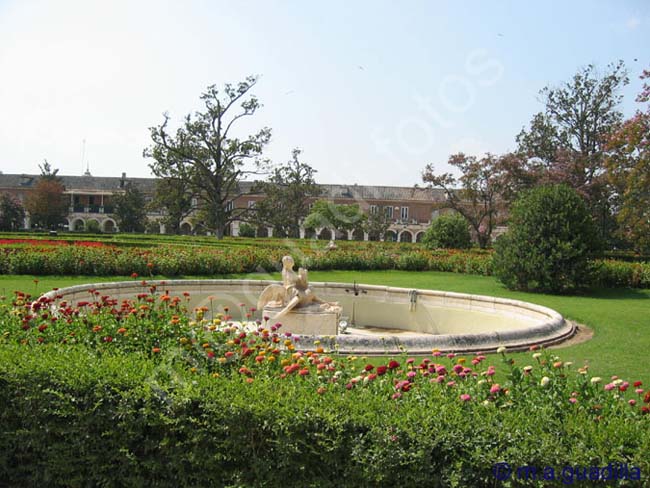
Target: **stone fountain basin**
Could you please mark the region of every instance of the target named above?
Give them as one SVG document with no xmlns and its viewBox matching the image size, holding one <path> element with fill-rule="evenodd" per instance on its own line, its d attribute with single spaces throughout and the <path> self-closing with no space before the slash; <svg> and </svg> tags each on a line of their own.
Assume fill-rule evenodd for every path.
<svg viewBox="0 0 650 488">
<path fill-rule="evenodd" d="M 317 296 L 329 301 L 338 301 L 343 309 L 342 317 L 349 323 L 347 333 L 334 336 L 301 336 L 300 344 L 305 350 L 313 348 L 313 341 L 319 339 L 325 347 L 337 348 L 341 353 L 360 354 L 396 354 L 405 350 L 412 354 L 430 354 L 432 349 L 448 352 L 489 352 L 503 345 L 509 350 L 521 350 L 533 345 L 550 345 L 566 339 L 575 334 L 575 326 L 552 309 L 522 301 L 479 295 L 372 285 L 336 283 L 312 282 L 310 286 Z M 146 287 L 139 281 L 99 283 L 74 286 L 47 293 L 52 298 L 58 296 L 72 304 L 90 299 L 89 289 L 117 299 L 135 299 L 137 294 L 146 292 L 154 283 L 159 294 L 165 293 L 182 297 L 184 292 L 189 293 L 188 308 L 207 307 L 206 319 L 227 307 L 234 320 L 243 320 L 241 304 L 247 309 L 255 306 L 259 295 L 266 286 L 278 282 L 265 280 L 182 280 L 148 281 Z"/>
</svg>

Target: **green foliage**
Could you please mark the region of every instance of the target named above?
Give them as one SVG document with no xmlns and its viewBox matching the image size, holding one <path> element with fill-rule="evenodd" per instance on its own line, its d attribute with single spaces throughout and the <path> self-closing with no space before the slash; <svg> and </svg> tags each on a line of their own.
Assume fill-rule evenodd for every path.
<svg viewBox="0 0 650 488">
<path fill-rule="evenodd" d="M 190 214 L 193 208 L 192 203 L 192 194 L 186 182 L 180 179 L 171 177 L 156 180 L 156 187 L 154 196 L 152 201 L 149 205 L 149 209 L 154 210 L 164 210 L 164 216 L 161 221 L 165 226 L 165 232 L 169 234 L 180 234 L 180 226 L 184 218 Z M 159 222 L 157 224 L 158 228 L 155 232 L 159 232 Z"/>
<path fill-rule="evenodd" d="M 256 228 L 253 226 L 247 223 L 242 223 L 239 227 L 239 237 L 249 238 L 253 238 L 256 237 Z"/>
<path fill-rule="evenodd" d="M 0 231 L 12 231 L 17 230 L 23 227 L 23 221 L 25 214 L 24 209 L 18 200 L 14 198 L 8 193 L 3 193 L 0 198 Z"/>
<path fill-rule="evenodd" d="M 168 128 L 169 116 L 165 113 L 163 124 L 150 128 L 152 144 L 143 154 L 153 160 L 149 167 L 158 178 L 178 180 L 187 191 L 198 200 L 196 224 L 205 231 L 211 231 L 221 240 L 229 223 L 248 215 L 248 209 L 235 208 L 231 203 L 244 193 L 238 183 L 253 174 L 259 174 L 261 169 L 267 165 L 267 161 L 262 158 L 263 152 L 271 137 L 271 130 L 265 127 L 254 134 L 241 138 L 233 133 L 243 118 L 253 116 L 261 105 L 256 97 L 250 93 L 259 79 L 253 75 L 235 85 L 225 84 L 222 90 L 212 84 L 201 96 L 205 110 L 186 116 L 180 128 L 173 132 Z"/>
<path fill-rule="evenodd" d="M 87 220 L 85 226 L 85 230 L 87 233 L 96 234 L 101 233 L 101 230 L 99 222 L 95 220 Z"/>
<path fill-rule="evenodd" d="M 292 153 L 292 160 L 282 166 L 275 168 L 268 181 L 257 183 L 253 189 L 254 193 L 261 193 L 266 196 L 256 203 L 254 209 L 254 220 L 258 226 L 272 227 L 275 237 L 299 237 L 301 221 L 309 214 L 309 200 L 320 195 L 321 191 L 314 179 L 315 170 L 310 166 L 299 161 L 300 149 L 294 149 Z"/>
<path fill-rule="evenodd" d="M 604 466 L 611 462 L 627 463 L 646 473 L 649 469 L 650 432 L 643 395 L 634 393 L 633 378 L 605 384 L 545 351 L 524 360 L 531 368 L 515 365 L 510 356 L 470 356 L 471 363 L 461 364 L 454 355 L 428 358 L 385 358 L 371 365 L 362 358 L 347 358 L 325 350 L 317 354 L 293 354 L 291 342 L 287 348 L 273 346 L 280 332 L 245 333 L 224 322 L 208 333 L 208 321 L 197 315 L 191 323 L 182 310 L 183 299 L 158 300 L 142 313 L 119 312 L 107 297 L 82 307 L 88 314 L 62 311 L 71 321 L 27 316 L 31 310 L 25 296 L 15 295 L 13 306 L 0 309 L 0 426 L 0 479 L 9 486 L 375 486 L 428 486 L 434 481 L 444 486 L 494 486 L 493 464 L 506 461 L 513 466 Z"/>
<path fill-rule="evenodd" d="M 304 227 L 308 229 L 327 228 L 334 229 L 337 231 L 345 231 L 359 229 L 364 230 L 367 217 L 357 204 L 337 204 L 323 200 L 319 200 L 313 204 L 311 211 L 304 221 Z"/>
<path fill-rule="evenodd" d="M 114 211 L 114 215 L 117 221 L 120 232 L 144 232 L 146 223 L 146 214 L 145 199 L 143 194 L 135 185 L 127 184 L 124 194 L 117 194 L 113 196 Z"/>
<path fill-rule="evenodd" d="M 453 249 L 466 249 L 471 247 L 471 237 L 466 220 L 461 216 L 455 213 L 444 214 L 434 220 L 424 234 L 422 241 L 425 246 L 430 249 L 444 248 Z"/>
<path fill-rule="evenodd" d="M 587 287 L 592 284 L 592 267 L 588 258 L 598 247 L 595 226 L 583 199 L 573 190 L 566 185 L 540 186 L 524 194 L 513 206 L 508 232 L 499 239 L 495 245 L 494 266 L 496 276 L 509 288 L 534 291 L 564 293 Z"/>
</svg>

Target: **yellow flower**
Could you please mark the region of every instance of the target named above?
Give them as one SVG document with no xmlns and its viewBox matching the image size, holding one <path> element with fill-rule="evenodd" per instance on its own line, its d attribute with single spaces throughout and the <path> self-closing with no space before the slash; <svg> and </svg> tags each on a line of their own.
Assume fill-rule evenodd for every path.
<svg viewBox="0 0 650 488">
<path fill-rule="evenodd" d="M 457 362 L 458 364 L 462 364 L 466 363 L 466 358 L 458 358 Z"/>
</svg>

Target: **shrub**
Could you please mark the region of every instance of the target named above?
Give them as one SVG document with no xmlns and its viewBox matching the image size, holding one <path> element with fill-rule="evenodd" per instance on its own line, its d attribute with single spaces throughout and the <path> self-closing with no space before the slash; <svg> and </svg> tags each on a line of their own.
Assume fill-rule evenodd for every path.
<svg viewBox="0 0 650 488">
<path fill-rule="evenodd" d="M 253 238 L 256 237 L 256 229 L 251 225 L 247 223 L 242 223 L 239 227 L 239 237 L 249 238 Z"/>
<path fill-rule="evenodd" d="M 456 213 L 445 214 L 434 220 L 424 234 L 422 241 L 427 248 L 432 249 L 442 248 L 459 249 L 466 249 L 471 247 L 471 238 L 467 223 L 463 217 Z"/>
<path fill-rule="evenodd" d="M 513 206 L 508 232 L 499 238 L 495 244 L 494 267 L 496 276 L 509 288 L 523 290 L 564 293 L 592 285 L 592 267 L 589 261 L 590 254 L 597 249 L 597 234 L 592 218 L 582 198 L 572 189 L 565 185 L 550 185 L 536 188 L 523 195 Z"/>
<path fill-rule="evenodd" d="M 88 233 L 92 234 L 96 234 L 101 233 L 101 231 L 100 224 L 95 220 L 90 220 L 86 222 L 85 231 Z"/>
</svg>

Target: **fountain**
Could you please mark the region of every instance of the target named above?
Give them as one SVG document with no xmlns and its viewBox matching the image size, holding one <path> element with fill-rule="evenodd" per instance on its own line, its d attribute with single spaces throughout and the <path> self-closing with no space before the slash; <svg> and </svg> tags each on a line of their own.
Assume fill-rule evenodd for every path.
<svg viewBox="0 0 650 488">
<path fill-rule="evenodd" d="M 206 318 L 224 309 L 215 310 L 215 306 L 237 310 L 240 304 L 247 310 L 254 306 L 273 323 L 281 322 L 283 331 L 301 335 L 300 345 L 308 350 L 315 340 L 342 353 L 361 354 L 395 354 L 405 350 L 412 354 L 430 354 L 432 349 L 461 353 L 486 352 L 505 346 L 510 350 L 525 349 L 532 345 L 550 345 L 564 340 L 575 334 L 575 326 L 552 309 L 516 300 L 460 293 L 359 284 L 308 282 L 306 269 L 293 270 L 293 259 L 287 255 L 283 261 L 283 283 L 261 280 L 185 280 L 149 281 L 145 286 L 155 285 L 161 293 L 187 297 L 189 309 L 204 307 Z M 66 300 L 71 303 L 88 299 L 88 292 L 92 289 L 116 299 L 133 299 L 144 290 L 140 281 L 73 286 L 48 293 L 49 298 Z M 318 296 L 335 301 L 325 301 Z"/>
</svg>

